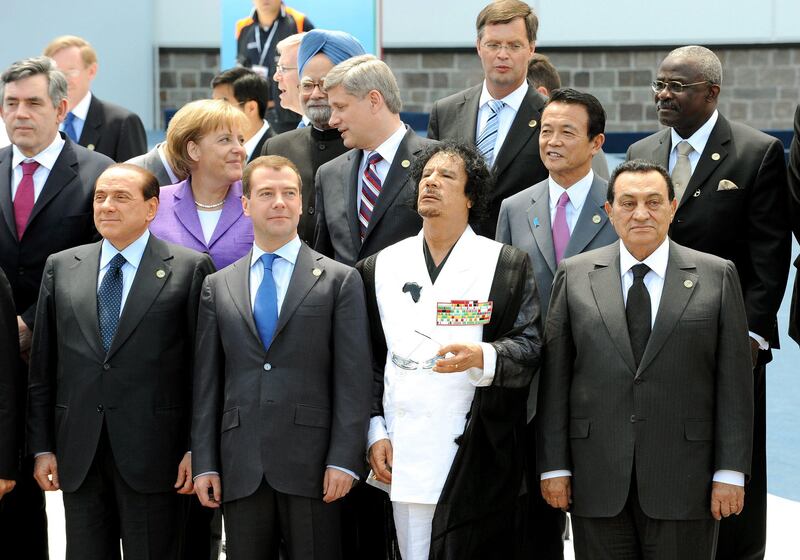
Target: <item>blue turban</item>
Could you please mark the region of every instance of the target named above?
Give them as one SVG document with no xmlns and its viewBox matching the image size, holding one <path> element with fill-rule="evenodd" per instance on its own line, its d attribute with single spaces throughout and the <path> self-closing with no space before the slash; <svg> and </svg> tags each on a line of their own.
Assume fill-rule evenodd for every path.
<svg viewBox="0 0 800 560">
<path fill-rule="evenodd" d="M 366 54 L 364 49 L 358 40 L 347 32 L 318 29 L 313 29 L 303 36 L 298 52 L 298 72 L 301 77 L 304 67 L 313 56 L 320 53 L 326 55 L 331 61 L 335 65 L 355 56 Z"/>
</svg>

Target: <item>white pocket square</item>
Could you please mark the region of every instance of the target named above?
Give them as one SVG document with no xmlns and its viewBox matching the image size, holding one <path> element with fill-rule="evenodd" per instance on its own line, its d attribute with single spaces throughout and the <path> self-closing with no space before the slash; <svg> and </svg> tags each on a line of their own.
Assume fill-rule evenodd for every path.
<svg viewBox="0 0 800 560">
<path fill-rule="evenodd" d="M 736 190 L 739 188 L 736 184 L 729 180 L 723 179 L 718 183 L 717 191 Z"/>
</svg>

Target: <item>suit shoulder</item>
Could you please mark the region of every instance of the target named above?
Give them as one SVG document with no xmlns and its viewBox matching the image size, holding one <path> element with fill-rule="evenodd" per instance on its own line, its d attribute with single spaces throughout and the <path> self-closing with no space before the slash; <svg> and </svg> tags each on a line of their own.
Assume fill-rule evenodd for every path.
<svg viewBox="0 0 800 560">
<path fill-rule="evenodd" d="M 629 150 L 631 154 L 637 153 L 646 149 L 652 151 L 652 146 L 661 142 L 663 138 L 669 134 L 669 129 L 665 129 L 654 133 L 639 140 L 630 145 Z"/>
<path fill-rule="evenodd" d="M 684 259 L 688 261 L 693 262 L 698 266 L 722 271 L 728 267 L 734 265 L 731 261 L 715 255 L 697 250 L 678 244 L 673 241 L 671 244 L 671 250 L 678 254 Z"/>
<path fill-rule="evenodd" d="M 777 143 L 782 146 L 782 142 L 777 138 L 741 122 L 727 120 L 730 127 L 731 133 L 735 140 L 744 140 L 750 143 L 758 144 L 764 147 Z"/>
<path fill-rule="evenodd" d="M 318 168 L 318 172 L 321 176 L 334 171 L 341 167 L 345 166 L 349 163 L 351 155 L 354 155 L 354 152 L 358 152 L 360 150 L 353 148 L 329 161 L 324 163 Z"/>
<path fill-rule="evenodd" d="M 75 246 L 50 255 L 48 260 L 52 260 L 55 264 L 59 265 L 82 259 L 90 252 L 96 249 L 98 245 L 100 245 L 101 241 Z"/>
<path fill-rule="evenodd" d="M 522 205 L 529 205 L 536 190 L 541 188 L 547 184 L 547 178 L 545 180 L 528 187 L 519 192 L 514 194 L 502 201 L 502 206 L 515 207 Z"/>
<path fill-rule="evenodd" d="M 86 148 L 75 143 L 71 143 L 71 147 L 74 152 L 81 170 L 96 170 L 98 174 L 114 163 L 112 159 L 104 154 Z"/>
<path fill-rule="evenodd" d="M 435 104 L 439 109 L 447 109 L 456 104 L 460 103 L 464 98 L 469 96 L 477 91 L 479 93 L 482 87 L 482 83 L 477 85 L 470 87 L 445 97 L 436 101 Z"/>
<path fill-rule="evenodd" d="M 92 97 L 97 100 L 98 104 L 102 109 L 105 115 L 109 119 L 115 119 L 124 120 L 130 118 L 134 118 L 138 120 L 139 116 L 135 113 L 119 105 L 106 101 L 100 99 L 95 96 Z"/>
<path fill-rule="evenodd" d="M 201 252 L 173 243 L 161 239 L 152 234 L 151 235 L 155 241 L 162 243 L 176 261 L 193 263 L 197 264 L 206 261 L 210 261 L 210 258 L 208 254 Z"/>
<path fill-rule="evenodd" d="M 331 271 L 334 275 L 343 277 L 355 270 L 355 268 L 318 253 L 309 247 L 312 255 L 316 262 L 327 271 Z"/>
<path fill-rule="evenodd" d="M 305 128 L 289 130 L 276 135 L 265 140 L 263 153 L 266 155 L 280 155 L 280 152 L 284 150 L 288 147 L 295 147 L 300 143 L 306 141 L 306 136 L 308 136 L 308 127 Z"/>
<path fill-rule="evenodd" d="M 595 264 L 608 263 L 610 260 L 619 258 L 619 245 L 617 241 L 609 245 L 581 253 L 567 258 L 562 261 L 565 267 L 571 270 L 592 270 Z"/>
</svg>

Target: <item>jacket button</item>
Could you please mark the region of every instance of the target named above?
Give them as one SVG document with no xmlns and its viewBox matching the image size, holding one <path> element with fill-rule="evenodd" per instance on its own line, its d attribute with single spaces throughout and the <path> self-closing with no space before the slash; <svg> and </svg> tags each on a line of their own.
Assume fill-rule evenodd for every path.
<svg viewBox="0 0 800 560">
<path fill-rule="evenodd" d="M 269 371 L 273 368 L 272 367 L 270 363 L 265 363 L 263 367 L 263 368 L 265 371 Z"/>
<path fill-rule="evenodd" d="M 104 408 L 102 404 L 98 404 L 100 405 L 97 405 L 96 409 L 98 413 L 103 413 L 104 409 Z"/>
<path fill-rule="evenodd" d="M 25 274 L 25 269 L 23 267 L 19 267 L 18 270 L 18 275 L 20 275 L 21 276 Z"/>
<path fill-rule="evenodd" d="M 110 364 L 106 363 L 103 364 L 103 369 L 106 371 L 110 370 L 111 367 Z"/>
<path fill-rule="evenodd" d="M 637 418 L 635 414 L 633 415 L 631 415 L 630 420 L 631 423 L 635 423 L 637 420 Z"/>
<path fill-rule="evenodd" d="M 326 150 L 327 147 L 326 144 L 322 143 L 319 143 L 318 145 L 318 149 L 322 151 L 325 150 Z"/>
<path fill-rule="evenodd" d="M 313 215 L 315 212 L 315 210 L 313 206 L 309 206 L 307 210 L 307 211 L 309 215 Z"/>
<path fill-rule="evenodd" d="M 642 379 L 637 377 L 637 378 L 634 379 L 634 384 L 636 385 L 640 385 L 642 383 Z"/>
</svg>

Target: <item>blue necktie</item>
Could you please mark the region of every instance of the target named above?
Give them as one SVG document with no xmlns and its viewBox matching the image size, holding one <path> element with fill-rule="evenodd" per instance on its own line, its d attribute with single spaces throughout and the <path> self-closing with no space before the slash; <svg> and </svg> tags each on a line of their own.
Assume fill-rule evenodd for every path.
<svg viewBox="0 0 800 560">
<path fill-rule="evenodd" d="M 307 125 L 302 119 L 298 124 L 296 128 L 299 129 L 305 128 Z"/>
<path fill-rule="evenodd" d="M 123 287 L 123 276 L 120 268 L 127 262 L 122 253 L 117 253 L 110 262 L 97 294 L 99 327 L 103 346 L 106 352 L 108 352 L 118 327 L 121 306 Z"/>
<path fill-rule="evenodd" d="M 499 113 L 506 104 L 502 101 L 492 99 L 487 102 L 491 113 L 476 143 L 478 149 L 484 157 L 489 167 L 493 166 L 494 160 L 494 147 L 496 142 L 499 125 Z"/>
<path fill-rule="evenodd" d="M 254 309 L 254 320 L 260 337 L 265 349 L 269 349 L 276 327 L 278 318 L 277 295 L 277 290 L 272 272 L 272 268 L 274 261 L 278 256 L 274 254 L 265 253 L 260 258 L 264 268 L 264 273 L 262 281 L 256 294 Z"/>
<path fill-rule="evenodd" d="M 72 112 L 68 112 L 68 113 L 64 122 L 64 131 L 67 135 L 73 142 L 78 143 L 78 140 L 75 128 L 73 123 L 76 117 Z"/>
</svg>

